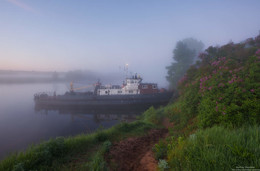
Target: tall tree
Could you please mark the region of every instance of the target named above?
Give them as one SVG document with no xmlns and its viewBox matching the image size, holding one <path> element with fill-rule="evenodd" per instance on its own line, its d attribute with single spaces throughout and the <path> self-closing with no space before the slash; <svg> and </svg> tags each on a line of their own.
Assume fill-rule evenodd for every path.
<svg viewBox="0 0 260 171">
<path fill-rule="evenodd" d="M 199 60 L 198 56 L 201 51 L 203 50 L 204 46 L 203 42 L 201 41 L 199 41 L 193 38 L 185 38 L 187 39 L 183 39 L 182 42 L 187 45 L 189 49 L 195 50 L 195 56 L 193 60 L 193 64 L 194 63 L 198 60 Z"/>
<path fill-rule="evenodd" d="M 188 38 L 181 41 L 178 41 L 174 50 L 173 51 L 173 59 L 174 61 L 171 65 L 166 67 L 167 71 L 168 69 L 168 74 L 166 77 L 170 84 L 170 88 L 172 89 L 176 89 L 178 81 L 182 78 L 190 66 L 194 63 L 196 57 L 203 47 L 204 46 L 202 42 L 192 38 Z"/>
</svg>

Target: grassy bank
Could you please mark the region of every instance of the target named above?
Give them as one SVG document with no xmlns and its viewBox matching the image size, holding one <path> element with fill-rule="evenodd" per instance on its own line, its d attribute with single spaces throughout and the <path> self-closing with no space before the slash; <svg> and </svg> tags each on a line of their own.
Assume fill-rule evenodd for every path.
<svg viewBox="0 0 260 171">
<path fill-rule="evenodd" d="M 260 123 L 260 35 L 250 41 L 250 47 L 248 42 L 240 43 L 236 44 L 232 43 L 219 47 L 209 47 L 204 53 L 200 54 L 201 61 L 191 66 L 182 79 L 178 82 L 178 88 L 179 96 L 175 101 L 164 108 L 162 113 L 166 116 L 174 123 L 174 127 L 170 130 L 171 136 L 155 145 L 154 149 L 155 155 L 158 160 L 158 167 L 162 170 L 220 170 L 243 169 L 260 169 L 259 140 Z"/>
<path fill-rule="evenodd" d="M 247 127 L 236 129 L 228 129 L 220 126 L 216 126 L 211 128 L 199 131 L 191 135 L 185 139 L 179 138 L 179 141 L 175 141 L 170 144 L 171 151 L 170 149 L 167 155 L 170 167 L 175 170 L 229 170 L 236 169 L 240 167 L 248 167 L 260 169 L 260 146 L 257 144 L 260 144 L 260 126 Z"/>
<path fill-rule="evenodd" d="M 220 126 L 213 126 L 215 127 L 200 130 L 193 134 L 187 137 L 168 137 L 168 141 L 161 143 L 156 146 L 155 154 L 159 155 L 165 158 L 167 158 L 164 165 L 160 166 L 160 162 L 158 163 L 162 170 L 168 170 L 165 168 L 169 168 L 169 170 L 229 170 L 243 168 L 260 169 L 260 126 L 245 127 L 237 129 L 228 129 L 224 127 Z"/>
<path fill-rule="evenodd" d="M 109 129 L 105 130 L 100 130 L 92 134 L 85 135 L 85 134 L 67 138 L 61 137 L 44 142 L 40 144 L 29 147 L 26 151 L 11 155 L 0 162 L 0 171 L 25 170 L 69 170 L 71 167 L 78 170 L 99 170 L 101 167 L 103 171 L 106 165 L 104 162 L 103 156 L 105 152 L 109 149 L 111 142 L 115 142 L 130 136 L 139 136 L 144 135 L 147 131 L 157 126 L 148 122 L 140 121 L 136 121 L 132 123 L 122 123 L 115 126 Z M 76 162 L 78 157 L 82 158 L 84 156 L 86 161 L 82 162 Z"/>
</svg>

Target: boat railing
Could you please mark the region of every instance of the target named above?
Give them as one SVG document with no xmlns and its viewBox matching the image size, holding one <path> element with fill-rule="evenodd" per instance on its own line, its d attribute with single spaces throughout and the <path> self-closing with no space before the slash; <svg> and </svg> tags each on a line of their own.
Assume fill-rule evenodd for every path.
<svg viewBox="0 0 260 171">
<path fill-rule="evenodd" d="M 37 92 L 39 93 L 35 93 L 34 96 L 34 100 L 47 99 L 52 99 L 56 97 L 56 92 Z"/>
</svg>

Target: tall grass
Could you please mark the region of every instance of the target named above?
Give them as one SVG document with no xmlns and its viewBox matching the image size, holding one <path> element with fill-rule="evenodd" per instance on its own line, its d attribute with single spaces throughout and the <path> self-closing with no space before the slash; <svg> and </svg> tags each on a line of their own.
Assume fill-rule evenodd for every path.
<svg viewBox="0 0 260 171">
<path fill-rule="evenodd" d="M 163 118 L 165 115 L 164 109 L 163 107 L 156 109 L 152 106 L 153 107 L 151 107 L 142 114 L 139 118 L 139 119 L 144 121 L 147 122 L 158 125 L 161 125 L 163 120 Z"/>
<path fill-rule="evenodd" d="M 249 168 L 260 169 L 260 126 L 246 127 L 231 130 L 223 127 L 216 126 L 205 130 L 201 130 L 196 133 L 185 139 L 179 138 L 177 142 L 172 140 L 172 144 L 168 145 L 168 161 L 170 166 L 172 170 L 228 170 L 242 168 Z"/>
<path fill-rule="evenodd" d="M 67 138 L 61 137 L 44 142 L 40 144 L 29 147 L 25 152 L 21 152 L 11 155 L 2 161 L 0 163 L 0 171 L 25 170 L 56 170 L 53 168 L 61 168 L 61 165 L 70 161 L 73 156 L 83 152 L 85 153 L 92 148 L 101 144 L 106 141 L 110 141 L 113 142 L 124 138 L 128 136 L 136 136 L 141 135 L 147 132 L 146 131 L 156 126 L 152 124 L 142 121 L 137 121 L 130 123 L 122 123 L 115 126 L 109 129 L 105 130 L 99 130 L 92 134 L 83 134 L 73 137 L 69 137 Z"/>
</svg>

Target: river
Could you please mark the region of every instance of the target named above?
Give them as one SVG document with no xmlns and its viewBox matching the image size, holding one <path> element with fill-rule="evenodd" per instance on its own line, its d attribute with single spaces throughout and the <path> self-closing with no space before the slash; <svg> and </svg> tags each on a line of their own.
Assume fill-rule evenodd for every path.
<svg viewBox="0 0 260 171">
<path fill-rule="evenodd" d="M 0 160 L 9 154 L 26 149 L 29 145 L 34 144 L 53 138 L 60 136 L 71 136 L 83 133 L 89 133 L 101 128 L 108 128 L 122 121 L 132 121 L 138 113 L 137 111 L 135 115 L 131 114 L 117 113 L 111 114 L 102 113 L 96 114 L 85 112 L 62 111 L 48 110 L 35 110 L 33 96 L 36 92 L 52 92 L 56 91 L 57 94 L 63 94 L 68 90 L 66 85 L 62 83 L 52 84 L 48 83 L 44 84 L 0 84 L 0 138 L 1 136 L 0 145 Z"/>
</svg>

